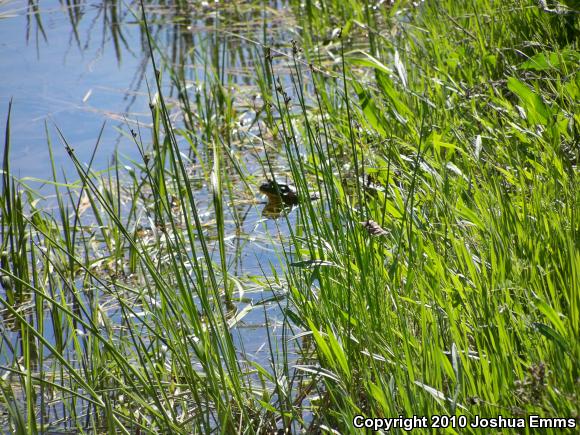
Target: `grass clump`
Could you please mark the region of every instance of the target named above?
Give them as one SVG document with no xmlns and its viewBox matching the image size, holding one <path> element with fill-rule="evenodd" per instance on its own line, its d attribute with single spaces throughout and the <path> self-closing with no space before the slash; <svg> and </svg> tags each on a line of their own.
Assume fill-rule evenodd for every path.
<svg viewBox="0 0 580 435">
<path fill-rule="evenodd" d="M 349 428 L 355 415 L 376 416 L 463 414 L 467 416 L 577 416 L 578 297 L 578 127 L 577 104 L 578 80 L 577 24 L 527 2 L 480 2 L 439 2 L 381 12 L 359 11 L 366 26 L 354 21 L 333 50 L 342 57 L 336 69 L 344 75 L 334 87 L 321 75 L 314 74 L 319 112 L 333 114 L 303 129 L 321 180 L 333 189 L 324 220 L 314 208 L 305 222 L 308 236 L 296 241 L 302 254 L 328 263 L 307 273 L 294 274 L 293 296 L 298 324 L 311 333 L 316 356 L 308 371 L 317 371 L 323 387 L 315 407 L 321 425 Z M 346 50 L 344 40 L 356 37 L 356 25 L 375 37 L 370 50 Z M 337 6 L 328 21 L 310 13 L 306 18 L 319 27 L 343 13 Z M 367 232 L 369 219 L 384 229 L 377 238 Z M 314 63 L 320 61 L 321 46 L 311 51 Z M 290 160 L 298 163 L 298 155 L 290 153 Z M 354 175 L 351 186 L 344 179 Z"/>
</svg>

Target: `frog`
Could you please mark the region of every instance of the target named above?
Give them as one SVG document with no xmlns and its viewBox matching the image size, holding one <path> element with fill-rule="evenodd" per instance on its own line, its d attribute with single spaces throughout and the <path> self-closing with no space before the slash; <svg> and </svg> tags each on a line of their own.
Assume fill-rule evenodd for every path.
<svg viewBox="0 0 580 435">
<path fill-rule="evenodd" d="M 302 202 L 303 198 L 299 196 L 296 190 L 292 187 L 286 184 L 279 183 L 273 180 L 268 180 L 268 181 L 259 186 L 259 191 L 267 196 L 268 200 L 262 212 L 263 216 L 270 219 L 275 219 L 281 216 L 285 210 L 292 209 L 298 206 Z M 314 193 L 308 198 L 312 201 L 320 198 L 319 193 Z"/>
<path fill-rule="evenodd" d="M 260 192 L 266 195 L 268 199 L 268 202 L 276 204 L 282 203 L 283 204 L 291 207 L 299 204 L 299 198 L 296 191 L 290 186 L 285 184 L 279 183 L 273 180 L 269 180 L 258 187 Z"/>
</svg>

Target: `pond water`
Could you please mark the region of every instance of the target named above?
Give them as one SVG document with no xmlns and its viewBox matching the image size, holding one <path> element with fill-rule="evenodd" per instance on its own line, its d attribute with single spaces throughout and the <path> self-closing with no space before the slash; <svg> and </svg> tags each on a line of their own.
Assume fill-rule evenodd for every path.
<svg viewBox="0 0 580 435">
<path fill-rule="evenodd" d="M 122 164 L 132 167 L 143 160 L 131 133 L 137 130 L 145 146 L 151 146 L 152 122 L 150 103 L 154 99 L 155 79 L 147 39 L 140 21 L 140 2 L 94 1 L 66 2 L 54 0 L 37 1 L 8 1 L 0 4 L 0 128 L 3 141 L 10 100 L 12 104 L 10 128 L 11 169 L 14 176 L 46 195 L 48 209 L 57 210 L 53 186 L 41 182 L 52 178 L 52 164 L 47 143 L 51 142 L 58 181 L 73 181 L 79 178 L 64 145 L 70 145 L 81 162 L 88 163 L 98 140 L 98 151 L 91 167 L 100 171 L 112 166 L 116 152 Z M 252 61 L 263 54 L 261 42 L 290 51 L 293 28 L 287 24 L 292 20 L 288 4 L 275 2 L 186 3 L 188 10 L 149 2 L 146 8 L 151 34 L 160 48 L 155 55 L 158 67 L 166 76 L 163 81 L 163 93 L 170 106 L 172 121 L 179 130 L 185 126 L 179 107 L 179 97 L 169 79 L 168 66 L 183 65 L 187 90 L 192 100 L 201 94 L 203 99 L 205 69 L 212 61 L 208 52 L 214 39 L 221 39 L 218 54 L 229 83 L 236 87 L 237 128 L 241 132 L 232 148 L 240 166 L 256 184 L 244 189 L 238 173 L 225 172 L 235 189 L 224 198 L 225 243 L 228 273 L 239 280 L 244 290 L 234 292 L 236 310 L 245 314 L 232 330 L 232 336 L 241 358 L 271 367 L 269 340 L 278 349 L 277 340 L 287 341 L 289 324 L 282 311 L 288 304 L 283 275 L 275 286 L 263 276 L 282 271 L 281 241 L 289 235 L 289 225 L 296 226 L 298 210 L 291 211 L 287 219 L 265 218 L 263 199 L 257 189 L 267 174 L 264 168 L 264 145 L 252 139 L 262 135 L 257 124 L 251 123 L 256 117 L 253 105 L 259 92 Z M 1 309 L 0 371 L 9 370 L 22 355 L 23 338 L 17 321 Z M 207 226 L 208 241 L 214 262 L 220 263 L 208 177 L 196 175 L 196 203 Z M 31 324 L 42 323 L 44 336 L 53 347 L 57 341 L 52 318 L 47 314 L 43 320 L 34 320 L 33 302 L 26 300 L 20 308 Z M 113 297 L 100 292 L 101 307 L 112 322 L 122 324 L 123 316 Z M 273 146 L 269 158 L 274 171 L 287 178 L 288 169 L 280 146 Z M 283 58 L 277 57 L 278 74 L 289 93 L 292 87 Z M 183 134 L 177 138 L 185 156 L 197 152 Z M 136 315 L 149 315 L 136 303 Z M 75 283 L 80 293 L 84 286 L 80 281 Z M 52 370 L 54 360 L 44 362 Z M 93 296 L 85 295 L 88 307 Z M 4 289 L 0 289 L 0 296 L 7 298 Z M 204 172 L 193 165 L 192 171 Z M 167 56 L 160 60 L 159 52 Z M 70 354 L 75 355 L 70 342 Z"/>
<path fill-rule="evenodd" d="M 154 77 L 147 43 L 139 19 L 140 3 L 85 1 L 71 3 L 54 0 L 43 0 L 39 2 L 15 1 L 3 2 L 0 6 L 0 116 L 4 138 L 9 102 L 12 101 L 10 140 L 12 173 L 33 186 L 42 186 L 37 180 L 52 179 L 52 170 L 47 142 L 50 138 L 59 179 L 77 180 L 78 176 L 64 146 L 64 140 L 74 149 L 80 161 L 88 162 L 104 124 L 93 168 L 105 169 L 116 151 L 129 166 L 132 159 L 140 159 L 139 152 L 129 133 L 131 129 L 139 130 L 146 138 L 151 121 L 149 88 L 154 88 Z M 256 50 L 257 45 L 244 39 L 265 38 L 269 41 L 284 41 L 288 46 L 292 35 L 286 24 L 289 18 L 285 4 L 273 3 L 267 7 L 241 3 L 235 8 L 193 1 L 189 10 L 176 12 L 174 7 L 148 3 L 147 11 L 155 41 L 166 48 L 169 64 L 186 60 L 189 50 L 203 50 L 220 20 L 228 23 L 220 34 L 228 40 L 221 58 L 227 58 L 229 78 L 250 98 L 257 90 L 245 55 Z M 262 275 L 272 267 L 279 269 L 279 245 L 273 240 L 288 233 L 286 225 L 294 223 L 295 219 L 275 221 L 263 218 L 258 189 L 252 202 L 226 207 L 226 237 L 232 274 L 237 276 Z M 264 325 L 265 312 L 270 313 L 270 326 L 277 324 L 279 306 L 275 301 L 251 312 L 245 318 L 238 338 L 250 354 L 262 348 L 266 340 Z M 244 166 L 261 182 L 265 172 L 250 153 L 242 157 Z M 188 66 L 190 90 L 203 81 L 202 59 L 199 64 Z M 273 295 L 257 288 L 245 294 L 246 302 L 256 303 Z M 208 189 L 203 182 L 198 191 L 200 204 L 207 203 Z M 253 114 L 246 109 L 239 110 L 241 124 Z M 173 90 L 166 79 L 164 92 L 172 99 Z M 241 219 L 236 226 L 233 222 L 234 206 Z M 283 168 L 283 162 L 273 161 L 276 168 Z M 244 38 L 231 37 L 230 30 Z M 8 359 L 3 354 L 2 364 Z"/>
<path fill-rule="evenodd" d="M 118 129 L 124 127 L 126 123 L 147 122 L 150 117 L 145 79 L 151 70 L 148 53 L 142 48 L 141 31 L 134 17 L 128 10 L 117 11 L 117 23 L 111 24 L 113 12 L 106 2 L 83 2 L 69 5 L 55 0 L 42 0 L 36 13 L 28 1 L 3 2 L 0 11 L 0 114 L 3 131 L 9 102 L 13 101 L 11 125 L 12 165 L 15 174 L 25 177 L 50 178 L 51 173 L 45 124 L 52 139 L 56 166 L 74 179 L 73 166 L 58 136 L 56 126 L 60 129 L 67 141 L 78 153 L 82 161 L 88 161 L 102 125 L 106 121 L 95 165 L 104 168 L 115 150 L 134 158 L 137 152 L 134 144 L 121 136 Z"/>
<path fill-rule="evenodd" d="M 47 142 L 51 140 L 58 176 L 75 181 L 78 177 L 64 146 L 64 140 L 74 149 L 80 161 L 88 162 L 104 124 L 93 168 L 104 169 L 110 164 L 114 153 L 118 150 L 122 161 L 130 165 L 132 159 L 140 159 L 138 149 L 128 133 L 130 129 L 142 129 L 145 138 L 151 125 L 150 91 L 154 86 L 149 48 L 138 20 L 140 13 L 140 3 L 85 1 L 70 3 L 54 0 L 44 0 L 38 3 L 26 1 L 8 1 L 0 5 L 0 115 L 3 139 L 9 104 L 12 100 L 10 137 L 11 147 L 11 168 L 14 174 L 23 179 L 52 179 L 52 172 Z M 207 2 L 192 2 L 190 10 L 176 13 L 175 8 L 149 3 L 147 10 L 156 43 L 166 46 L 174 61 L 186 59 L 185 52 L 210 37 L 219 16 L 231 20 L 224 34 L 231 30 L 251 38 L 264 31 L 257 20 L 268 20 L 267 38 L 271 41 L 290 41 L 289 29 L 283 27 L 286 5 L 274 2 L 267 10 L 248 4 L 245 9 L 232 11 L 227 7 L 211 9 Z M 256 49 L 256 45 L 240 39 L 232 38 L 225 51 L 231 49 L 229 72 L 248 94 L 256 90 L 243 54 Z M 237 206 L 245 219 L 247 231 L 255 231 L 261 207 Z M 250 155 L 242 156 L 249 172 L 261 176 L 265 172 Z M 189 68 L 191 84 L 203 82 L 203 67 L 193 65 Z M 253 271 L 257 266 L 255 254 L 247 253 L 247 263 Z M 199 189 L 202 200 L 209 194 L 204 184 Z M 166 79 L 164 91 L 171 97 L 172 90 Z M 252 117 L 241 110 L 240 121 Z"/>
<path fill-rule="evenodd" d="M 138 21 L 141 14 L 139 2 L 115 2 L 83 1 L 68 4 L 57 0 L 44 0 L 38 3 L 22 1 L 8 1 L 0 4 L 0 114 L 3 134 L 9 101 L 13 102 L 11 121 L 12 169 L 23 177 L 51 178 L 45 125 L 52 140 L 57 168 L 63 168 L 66 174 L 74 177 L 74 171 L 57 132 L 58 127 L 83 162 L 89 159 L 102 125 L 106 122 L 100 142 L 95 167 L 104 168 L 116 150 L 123 156 L 136 159 L 138 153 L 134 142 L 120 133 L 136 126 L 148 127 L 151 121 L 149 88 L 154 88 L 149 50 L 143 30 Z M 252 37 L 255 32 L 262 33 L 259 20 L 267 12 L 250 5 L 237 16 L 224 5 L 224 10 L 208 8 L 207 2 L 192 2 L 190 10 L 176 13 L 173 6 L 162 6 L 150 3 L 146 8 L 150 16 L 153 38 L 172 55 L 171 62 L 185 60 L 188 51 L 204 40 L 209 39 L 219 17 L 241 21 L 235 25 L 223 24 L 222 35 L 226 35 L 231 31 Z M 256 45 L 240 39 L 232 38 L 223 45 L 231 54 L 230 74 L 236 75 L 234 81 L 251 88 L 253 80 L 243 54 L 256 49 Z M 290 40 L 291 34 L 281 26 L 286 5 L 274 3 L 268 10 L 268 37 L 270 41 Z M 203 67 L 191 66 L 191 80 L 203 82 Z M 168 95 L 171 88 L 165 83 Z"/>
</svg>

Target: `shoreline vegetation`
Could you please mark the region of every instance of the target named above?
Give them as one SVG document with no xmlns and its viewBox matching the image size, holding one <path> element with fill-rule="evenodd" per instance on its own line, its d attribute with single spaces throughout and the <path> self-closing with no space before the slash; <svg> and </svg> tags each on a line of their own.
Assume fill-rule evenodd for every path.
<svg viewBox="0 0 580 435">
<path fill-rule="evenodd" d="M 576 433 L 579 416 L 580 248 L 580 4 L 576 1 L 368 1 L 305 0 L 276 5 L 256 1 L 221 3 L 184 2 L 130 4 L 154 73 L 148 79 L 151 125 L 127 124 L 123 135 L 140 153 L 130 162 L 117 155 L 105 170 L 80 159 L 65 131 L 46 129 L 53 178 L 37 191 L 11 171 L 10 107 L 5 126 L 0 203 L 0 428 L 6 433 L 353 433 L 356 424 L 397 424 L 394 433 L 406 432 L 402 422 L 420 420 L 430 424 L 417 430 L 474 433 L 478 426 L 513 428 L 514 433 Z M 271 179 L 292 192 L 298 200 L 271 213 L 261 212 L 259 186 Z M 265 245 L 272 255 L 256 265 L 257 273 L 238 273 L 236 265 L 251 244 Z M 251 317 L 261 322 L 259 351 L 249 350 L 244 323 Z M 60 175 L 51 150 L 64 146 L 77 173 Z M 272 41 L 273 21 L 283 29 L 284 40 Z M 36 24 L 43 34 L 42 14 L 35 8 Z M 173 26 L 173 39 L 164 37 L 164 26 Z M 121 26 L 110 34 L 123 42 Z M 448 426 L 433 428 L 433 416 Z M 94 157 L 99 151 L 100 136 L 95 139 Z"/>
</svg>

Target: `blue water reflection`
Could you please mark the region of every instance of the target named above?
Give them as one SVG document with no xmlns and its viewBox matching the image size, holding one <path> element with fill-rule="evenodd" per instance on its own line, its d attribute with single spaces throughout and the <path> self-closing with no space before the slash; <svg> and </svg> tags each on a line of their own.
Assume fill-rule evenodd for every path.
<svg viewBox="0 0 580 435">
<path fill-rule="evenodd" d="M 112 23 L 112 13 L 103 2 L 87 2 L 69 7 L 56 0 L 43 0 L 40 5 L 39 23 L 25 1 L 14 1 L 0 6 L 0 114 L 2 137 L 4 133 L 9 100 L 14 99 L 11 125 L 12 165 L 15 175 L 43 178 L 51 177 L 45 129 L 46 122 L 54 144 L 56 164 L 69 174 L 74 169 L 56 133 L 55 125 L 61 129 L 70 145 L 76 150 L 81 160 L 88 160 L 102 124 L 107 121 L 95 163 L 97 167 L 104 167 L 115 149 L 128 156 L 137 156 L 137 150 L 133 143 L 120 135 L 117 127 L 125 125 L 124 117 L 145 122 L 149 119 L 148 99 L 144 78 L 148 73 L 147 51 L 142 49 L 141 30 L 133 15 L 126 10 L 117 14 L 118 23 Z"/>
</svg>

